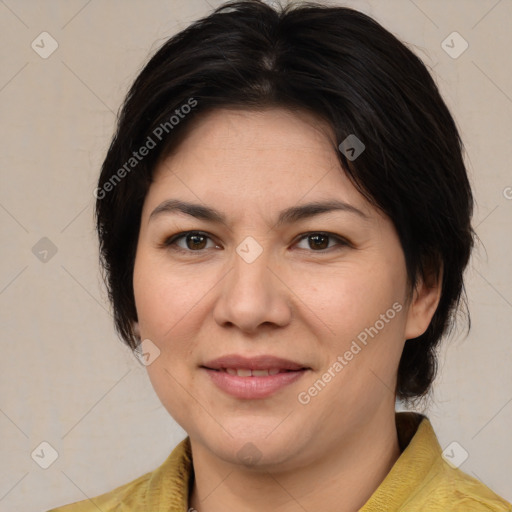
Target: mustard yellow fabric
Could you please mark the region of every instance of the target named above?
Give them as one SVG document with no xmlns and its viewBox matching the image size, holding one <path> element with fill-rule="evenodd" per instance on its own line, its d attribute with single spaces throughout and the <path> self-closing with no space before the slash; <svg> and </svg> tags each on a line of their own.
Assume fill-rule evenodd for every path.
<svg viewBox="0 0 512 512">
<path fill-rule="evenodd" d="M 450 466 L 441 456 L 442 451 L 428 418 L 412 411 L 396 413 L 397 432 L 402 453 L 384 480 L 359 512 L 512 512 L 512 505 L 477 480 L 461 471 Z M 48 512 L 145 512 L 185 512 L 189 510 L 188 500 L 189 492 L 193 479 L 190 444 L 188 436 L 175 448 L 167 459 L 159 468 L 109 492 L 97 497 L 54 509 Z M 323 509 L 319 503 L 318 511 Z"/>
</svg>

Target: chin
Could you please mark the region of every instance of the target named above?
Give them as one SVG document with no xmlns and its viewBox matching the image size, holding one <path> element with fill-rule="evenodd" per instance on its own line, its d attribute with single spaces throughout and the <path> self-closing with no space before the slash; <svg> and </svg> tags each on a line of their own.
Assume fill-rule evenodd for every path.
<svg viewBox="0 0 512 512">
<path fill-rule="evenodd" d="M 249 468 L 275 471 L 280 469 L 285 470 L 289 462 L 291 467 L 296 467 L 297 460 L 310 443 L 310 439 L 304 438 L 304 426 L 295 425 L 295 432 L 292 424 L 285 427 L 284 418 L 270 418 L 266 421 L 262 421 L 260 416 L 258 424 L 254 423 L 255 418 L 247 418 L 242 421 L 238 418 L 230 424 L 221 421 L 226 431 L 220 429 L 223 433 L 212 437 L 201 434 L 202 441 L 215 456 L 231 464 L 236 464 Z M 202 432 L 208 432 L 207 428 Z"/>
</svg>

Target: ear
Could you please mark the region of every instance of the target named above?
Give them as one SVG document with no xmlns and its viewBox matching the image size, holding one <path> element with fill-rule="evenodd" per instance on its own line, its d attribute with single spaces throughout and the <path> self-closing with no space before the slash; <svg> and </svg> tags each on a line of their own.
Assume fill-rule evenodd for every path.
<svg viewBox="0 0 512 512">
<path fill-rule="evenodd" d="M 441 296 L 443 269 L 441 268 L 438 273 L 438 275 L 430 274 L 427 279 L 420 279 L 414 289 L 409 307 L 405 329 L 405 340 L 416 338 L 420 336 L 426 331 L 437 308 Z"/>
</svg>

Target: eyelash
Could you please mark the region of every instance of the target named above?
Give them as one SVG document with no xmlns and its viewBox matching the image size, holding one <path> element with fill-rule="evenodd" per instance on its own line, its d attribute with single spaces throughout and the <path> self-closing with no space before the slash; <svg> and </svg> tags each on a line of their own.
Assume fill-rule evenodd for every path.
<svg viewBox="0 0 512 512">
<path fill-rule="evenodd" d="M 176 245 L 177 241 L 189 235 L 199 235 L 207 238 L 213 241 L 213 240 L 206 232 L 191 230 L 193 231 L 186 231 L 178 233 L 164 240 L 160 247 L 183 253 L 204 253 L 205 249 L 194 250 L 184 249 Z M 353 247 L 346 239 L 332 233 L 326 232 L 320 232 L 314 231 L 303 234 L 295 243 L 298 243 L 307 238 L 314 235 L 319 235 L 337 240 L 338 249 L 346 247 Z M 319 250 L 311 250 L 311 252 L 323 254 L 324 253 L 330 252 L 330 249 L 337 248 L 334 246 Z"/>
</svg>

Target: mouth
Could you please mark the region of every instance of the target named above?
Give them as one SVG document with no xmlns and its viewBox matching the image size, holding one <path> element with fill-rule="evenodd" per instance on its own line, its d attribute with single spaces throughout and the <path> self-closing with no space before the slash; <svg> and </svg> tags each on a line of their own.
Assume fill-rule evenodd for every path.
<svg viewBox="0 0 512 512">
<path fill-rule="evenodd" d="M 292 370 L 273 368 L 268 369 L 252 370 L 248 368 L 223 368 L 217 369 L 205 367 L 207 369 L 220 372 L 225 372 L 231 375 L 235 375 L 239 377 L 263 377 L 276 375 L 280 373 L 299 371 L 301 370 Z"/>
<path fill-rule="evenodd" d="M 232 375 L 234 370 L 240 376 L 250 376 L 247 371 L 256 372 L 267 372 L 271 375 L 287 371 L 295 371 L 304 369 L 308 369 L 306 366 L 295 361 L 269 355 L 262 355 L 251 357 L 247 357 L 234 354 L 232 355 L 227 355 L 205 362 L 202 366 L 208 369 L 222 371 L 228 371 Z M 256 373 L 254 376 L 263 376 Z"/>
<path fill-rule="evenodd" d="M 310 368 L 294 361 L 267 355 L 250 358 L 234 355 L 230 355 L 211 360 L 200 366 L 209 376 L 215 385 L 226 394 L 243 399 L 259 399 L 268 397 L 301 378 Z"/>
</svg>

